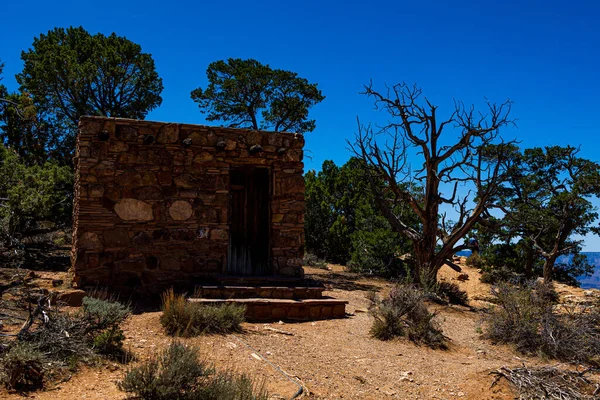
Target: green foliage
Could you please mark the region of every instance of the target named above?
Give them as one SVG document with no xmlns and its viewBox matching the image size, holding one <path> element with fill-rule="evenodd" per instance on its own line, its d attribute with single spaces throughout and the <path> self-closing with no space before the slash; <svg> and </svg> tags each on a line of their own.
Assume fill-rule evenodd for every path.
<svg viewBox="0 0 600 400">
<path fill-rule="evenodd" d="M 173 341 L 165 350 L 155 355 L 146 362 L 128 371 L 122 381 L 116 383 L 120 390 L 131 393 L 144 400 L 197 399 L 208 400 L 241 400 L 264 399 L 268 398 L 267 394 L 261 387 L 257 387 L 247 375 L 239 375 L 226 371 L 217 371 L 212 367 L 199 360 L 197 349 Z"/>
<path fill-rule="evenodd" d="M 36 226 L 40 221 L 51 221 L 60 224 L 68 224 L 71 218 L 71 212 L 72 203 L 71 198 L 73 175 L 69 168 L 50 161 L 40 165 L 27 166 L 15 152 L 0 145 L 0 245 L 8 246 L 18 244 L 20 239 Z"/>
<path fill-rule="evenodd" d="M 520 282 L 524 279 L 524 277 L 505 267 L 491 267 L 485 269 L 480 278 L 480 281 L 484 283 L 493 285 L 498 284 L 505 282 L 515 283 Z"/>
<path fill-rule="evenodd" d="M 243 60 L 230 58 L 226 61 L 215 61 L 209 65 L 206 72 L 209 83 L 206 89 L 198 88 L 191 92 L 191 98 L 198 103 L 201 112 L 207 113 L 207 121 L 223 121 L 233 127 L 238 127 L 304 133 L 313 131 L 316 126 L 315 121 L 308 119 L 309 109 L 320 102 L 325 98 L 315 84 L 309 83 L 306 79 L 298 77 L 297 73 L 272 68 L 252 59 Z"/>
<path fill-rule="evenodd" d="M 384 300 L 373 298 L 374 303 L 370 313 L 375 317 L 370 333 L 376 338 L 383 340 L 389 340 L 399 337 L 407 337 L 412 341 L 418 344 L 424 344 L 430 347 L 443 349 L 447 347 L 443 333 L 434 320 L 435 314 L 429 312 L 424 302 L 424 295 L 421 290 L 411 285 L 398 285 L 393 288 Z"/>
<path fill-rule="evenodd" d="M 101 354 L 108 355 L 114 355 L 118 356 L 123 354 L 123 342 L 125 339 L 124 331 L 117 326 L 113 326 L 94 337 L 93 342 L 93 347 L 95 351 Z"/>
<path fill-rule="evenodd" d="M 161 104 L 162 80 L 158 75 L 151 55 L 142 51 L 139 45 L 115 34 L 107 36 L 100 33 L 92 35 L 82 28 L 56 28 L 35 38 L 31 48 L 21 54 L 24 65 L 23 71 L 16 76 L 21 92 L 18 96 L 31 96 L 37 111 L 38 121 L 27 129 L 27 122 L 17 123 L 10 115 L 2 117 L 7 127 L 4 133 L 4 142 L 24 152 L 23 148 L 34 144 L 44 149 L 54 149 L 59 157 L 67 162 L 74 149 L 75 131 L 80 115 L 93 115 L 143 119 L 148 112 Z M 19 132 L 26 132 L 32 130 L 28 133 L 37 143 L 19 141 Z"/>
<path fill-rule="evenodd" d="M 161 323 L 165 328 L 168 334 L 186 337 L 195 336 L 203 334 L 216 333 L 222 334 L 241 331 L 241 324 L 245 319 L 245 307 L 232 303 L 228 303 L 221 305 L 204 305 L 196 303 L 191 303 L 186 300 L 184 296 L 175 294 L 172 289 L 162 295 L 162 314 L 160 318 Z"/>
<path fill-rule="evenodd" d="M 485 265 L 484 261 L 479 254 L 480 253 L 474 252 L 468 258 L 467 256 L 466 263 L 467 265 L 476 268 L 481 268 Z"/>
<path fill-rule="evenodd" d="M 26 343 L 18 343 L 10 348 L 0 359 L 0 380 L 6 388 L 14 390 L 23 391 L 35 390 L 41 388 L 43 384 L 45 372 L 43 366 L 43 355 L 33 347 Z"/>
<path fill-rule="evenodd" d="M 403 241 L 399 235 L 393 232 L 388 228 L 374 228 L 373 230 L 363 229 L 355 231 L 351 236 L 352 251 L 351 256 L 350 269 L 357 272 L 367 272 L 382 276 L 393 277 L 398 277 L 406 274 L 406 263 L 399 258 L 402 254 L 398 254 L 401 248 Z"/>
<path fill-rule="evenodd" d="M 340 168 L 331 161 L 324 161 L 321 172 L 310 171 L 305 175 L 306 193 L 305 237 L 307 251 L 330 262 L 344 264 L 351 262 L 350 267 L 357 272 L 369 272 L 389 276 L 398 276 L 404 273 L 404 263 L 397 257 L 409 251 L 408 243 L 392 231 L 387 221 L 375 207 L 374 200 L 368 187 L 369 183 L 364 176 L 361 162 L 356 158 L 352 158 Z"/>
<path fill-rule="evenodd" d="M 122 322 L 130 315 L 130 310 L 127 306 L 115 301 L 109 301 L 91 297 L 85 297 L 82 301 L 83 310 L 85 317 L 93 328 L 95 330 L 101 330 L 118 326 Z"/>
<path fill-rule="evenodd" d="M 600 313 L 597 308 L 585 308 L 579 309 L 566 307 L 559 311 L 553 306 L 558 297 L 551 284 L 529 283 L 519 286 L 503 283 L 494 288 L 493 294 L 496 298 L 496 305 L 490 311 L 486 319 L 487 323 L 486 336 L 496 342 L 513 343 L 520 352 L 531 354 L 537 354 L 565 361 L 598 364 L 600 353 Z"/>
<path fill-rule="evenodd" d="M 508 269 L 523 268 L 526 275 L 531 276 L 537 273 L 541 267 L 545 279 L 557 278 L 572 283 L 576 283 L 576 276 L 591 274 L 593 270 L 584 257 L 579 256 L 582 242 L 580 238 L 589 233 L 599 234 L 600 228 L 596 222 L 598 214 L 591 201 L 600 195 L 600 164 L 576 156 L 579 150 L 569 146 L 565 147 L 553 146 L 552 147 L 527 149 L 513 154 L 512 163 L 506 182 L 497 192 L 497 204 L 505 213 L 505 218 L 496 228 L 494 234 L 506 243 L 501 250 L 505 252 L 512 249 L 511 262 L 503 262 Z M 570 263 L 557 263 L 558 257 L 571 254 Z M 494 259 L 494 252 L 488 255 L 492 262 L 499 263 L 498 258 Z"/>
</svg>

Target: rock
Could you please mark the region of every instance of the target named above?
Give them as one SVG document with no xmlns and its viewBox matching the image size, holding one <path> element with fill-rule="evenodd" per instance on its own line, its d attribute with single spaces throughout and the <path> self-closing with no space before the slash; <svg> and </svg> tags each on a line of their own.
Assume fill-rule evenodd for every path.
<svg viewBox="0 0 600 400">
<path fill-rule="evenodd" d="M 129 235 L 127 230 L 119 228 L 114 229 L 105 231 L 103 234 L 105 244 L 107 248 L 122 247 L 129 245 Z"/>
<path fill-rule="evenodd" d="M 458 275 L 457 280 L 462 281 L 460 282 L 464 281 L 469 280 L 469 275 L 465 273 L 463 273 Z"/>
<path fill-rule="evenodd" d="M 101 241 L 97 233 L 91 232 L 84 232 L 79 238 L 77 242 L 78 248 L 90 250 L 96 250 L 100 251 L 104 248 Z"/>
<path fill-rule="evenodd" d="M 157 143 L 165 144 L 170 143 L 174 143 L 178 141 L 179 134 L 178 130 L 178 126 L 175 124 L 165 124 L 160 130 L 157 137 Z"/>
<path fill-rule="evenodd" d="M 193 162 L 196 163 L 202 163 L 204 162 L 211 161 L 215 158 L 214 157 L 211 153 L 204 151 L 199 154 L 195 156 Z"/>
<path fill-rule="evenodd" d="M 226 230 L 222 229 L 212 229 L 210 232 L 210 239 L 213 240 L 227 240 L 228 238 L 228 233 Z"/>
<path fill-rule="evenodd" d="M 173 202 L 169 208 L 169 214 L 173 220 L 182 221 L 188 220 L 192 216 L 193 210 L 191 204 L 187 201 L 181 200 Z"/>
<path fill-rule="evenodd" d="M 235 141 L 231 140 L 227 139 L 229 140 L 226 140 L 225 149 L 227 151 L 231 151 L 236 149 L 237 145 L 237 144 Z"/>
<path fill-rule="evenodd" d="M 131 198 L 125 198 L 118 201 L 114 208 L 115 211 L 120 218 L 127 221 L 149 221 L 154 219 L 152 207 L 150 204 L 143 201 Z"/>
<path fill-rule="evenodd" d="M 85 291 L 81 290 L 74 289 L 63 292 L 59 292 L 54 298 L 54 304 L 58 303 L 63 304 L 74 307 L 78 307 L 82 305 L 82 300 L 86 295 Z"/>
</svg>

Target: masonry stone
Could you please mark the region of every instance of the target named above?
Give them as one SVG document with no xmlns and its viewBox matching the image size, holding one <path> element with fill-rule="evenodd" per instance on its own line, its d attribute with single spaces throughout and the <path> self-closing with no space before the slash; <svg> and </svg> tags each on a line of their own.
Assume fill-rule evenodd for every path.
<svg viewBox="0 0 600 400">
<path fill-rule="evenodd" d="M 143 292 L 159 291 L 171 286 L 228 274 L 228 252 L 231 218 L 230 205 L 232 194 L 230 177 L 233 170 L 267 169 L 269 183 L 268 206 L 269 240 L 269 275 L 297 277 L 304 276 L 301 264 L 304 242 L 303 232 L 304 192 L 302 153 L 304 139 L 301 135 L 240 129 L 98 117 L 81 117 L 79 124 L 75 162 L 75 188 L 72 260 L 76 284 L 80 287 L 110 286 L 116 289 Z"/>
</svg>

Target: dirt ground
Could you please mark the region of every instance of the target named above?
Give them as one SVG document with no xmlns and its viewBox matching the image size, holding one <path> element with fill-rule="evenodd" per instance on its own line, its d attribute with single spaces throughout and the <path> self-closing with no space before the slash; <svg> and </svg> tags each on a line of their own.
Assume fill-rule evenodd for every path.
<svg viewBox="0 0 600 400">
<path fill-rule="evenodd" d="M 482 314 L 477 309 L 486 306 L 490 288 L 480 282 L 478 271 L 462 265 L 469 278 L 465 283 L 456 281 L 457 273 L 445 267 L 440 272 L 440 279 L 458 283 L 470 295 L 472 308 L 458 306 L 436 307 L 439 321 L 450 342 L 449 350 L 435 350 L 417 346 L 406 340 L 384 342 L 371 338 L 369 334 L 372 318 L 368 312 L 369 301 L 365 298 L 369 291 L 385 292 L 392 284 L 380 279 L 360 277 L 344 271 L 343 267 L 330 265 L 328 270 L 305 267 L 308 277 L 320 280 L 328 287 L 325 295 L 349 301 L 346 319 L 293 323 L 243 323 L 244 332 L 236 335 L 214 335 L 179 340 L 199 347 L 204 358 L 220 367 L 228 367 L 245 372 L 263 380 L 274 399 L 291 398 L 299 388 L 283 375 L 289 376 L 304 387 L 303 399 L 512 399 L 516 396 L 505 382 L 492 386 L 495 378 L 489 373 L 503 366 L 540 365 L 545 363 L 540 359 L 523 357 L 507 346 L 494 345 L 481 338 L 479 327 Z M 116 384 L 129 366 L 108 362 L 99 368 L 83 368 L 65 382 L 41 392 L 31 393 L 27 397 L 37 399 L 120 399 L 127 397 L 118 390 Z M 157 350 L 164 348 L 173 339 L 165 334 L 159 322 L 160 311 L 134 313 L 124 324 L 126 339 L 125 346 L 141 361 Z M 580 289 L 558 285 L 559 294 L 568 300 L 584 298 L 588 293 Z M 0 391 L 0 398 L 17 399 L 24 396 Z M 59 273 L 41 278 L 49 279 Z"/>
</svg>

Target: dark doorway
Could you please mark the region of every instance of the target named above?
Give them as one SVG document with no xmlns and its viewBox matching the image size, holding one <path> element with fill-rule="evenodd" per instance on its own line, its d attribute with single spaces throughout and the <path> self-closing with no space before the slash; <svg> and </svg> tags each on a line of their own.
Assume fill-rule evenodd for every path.
<svg viewBox="0 0 600 400">
<path fill-rule="evenodd" d="M 228 263 L 227 272 L 231 275 L 270 275 L 269 249 L 269 171 L 264 168 L 244 168 L 232 169 L 230 173 L 230 237 L 228 253 Z"/>
</svg>

